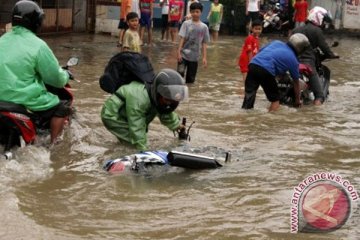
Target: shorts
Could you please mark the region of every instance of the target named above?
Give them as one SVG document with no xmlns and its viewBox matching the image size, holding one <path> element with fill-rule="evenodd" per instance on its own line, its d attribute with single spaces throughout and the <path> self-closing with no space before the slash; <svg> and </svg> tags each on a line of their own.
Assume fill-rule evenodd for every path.
<svg viewBox="0 0 360 240">
<path fill-rule="evenodd" d="M 259 12 L 248 12 L 248 15 L 246 17 L 246 23 L 249 23 L 251 21 L 252 23 L 255 19 L 256 20 L 260 18 Z"/>
<path fill-rule="evenodd" d="M 211 25 L 209 26 L 210 30 L 215 31 L 219 31 L 220 29 L 220 23 L 216 23 L 218 24 Z"/>
<path fill-rule="evenodd" d="M 168 15 L 167 14 L 163 14 L 162 17 L 162 29 L 165 30 L 169 27 L 170 23 L 169 25 L 168 19 Z"/>
<path fill-rule="evenodd" d="M 246 109 L 250 109 L 254 107 L 255 100 L 257 91 L 260 85 L 262 87 L 268 100 L 271 102 L 279 101 L 280 97 L 279 91 L 275 77 L 265 69 L 263 67 L 253 64 L 249 64 L 249 70 L 245 82 L 245 95 L 243 103 L 242 108 Z"/>
<path fill-rule="evenodd" d="M 125 19 L 120 19 L 118 26 L 118 29 L 124 29 L 124 30 L 128 29 L 128 27 L 127 23 Z"/>
<path fill-rule="evenodd" d="M 145 28 L 150 29 L 152 26 L 152 22 L 151 15 L 148 13 L 141 13 L 140 24 L 141 27 L 147 27 Z"/>
<path fill-rule="evenodd" d="M 35 116 L 37 121 L 37 125 L 39 126 L 48 128 L 51 118 L 54 117 L 64 118 L 68 116 L 72 113 L 72 110 L 70 102 L 65 100 L 61 100 L 59 104 L 47 110 L 32 112 Z"/>
<path fill-rule="evenodd" d="M 175 21 L 177 20 L 173 21 L 170 21 L 169 23 L 169 27 L 174 28 L 178 28 L 179 26 L 179 21 Z"/>
</svg>

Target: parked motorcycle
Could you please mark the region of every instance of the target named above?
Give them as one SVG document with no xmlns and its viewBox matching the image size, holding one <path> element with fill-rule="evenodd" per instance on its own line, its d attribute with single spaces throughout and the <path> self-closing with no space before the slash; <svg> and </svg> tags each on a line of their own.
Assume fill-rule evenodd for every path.
<svg viewBox="0 0 360 240">
<path fill-rule="evenodd" d="M 9 102 L 0 101 L 0 144 L 4 146 L 4 155 L 6 159 L 11 159 L 13 154 L 11 150 L 16 146 L 21 147 L 34 143 L 36 137 L 40 132 L 44 132 L 50 128 L 49 124 L 44 124 L 40 125 L 39 120 L 35 115 L 28 110 L 22 105 L 16 104 Z M 73 100 L 73 96 L 70 84 L 66 84 L 65 88 L 57 88 L 50 86 L 46 85 L 48 91 L 58 96 L 60 100 L 66 100 L 72 105 Z M 68 61 L 64 69 L 68 70 L 68 68 L 74 66 L 78 64 L 78 58 L 72 56 Z M 75 80 L 70 72 L 70 79 Z M 71 121 L 68 118 L 67 121 Z"/>
<path fill-rule="evenodd" d="M 279 32 L 286 35 L 289 29 L 290 25 L 288 14 L 285 11 L 280 8 L 280 4 L 276 2 L 276 4 L 268 6 L 268 8 L 264 11 L 262 15 L 263 17 L 263 31 L 264 33 L 273 32 Z"/>
<path fill-rule="evenodd" d="M 322 63 L 327 60 L 338 58 L 339 57 L 334 57 L 326 56 L 318 49 L 316 49 L 316 67 L 322 87 L 325 99 L 326 100 L 329 94 L 330 78 L 331 72 L 329 68 Z M 309 78 L 312 73 L 311 67 L 305 64 L 299 64 L 300 80 L 299 78 L 300 83 L 301 99 L 302 103 L 305 105 L 309 104 L 313 102 L 315 97 L 314 94 L 310 88 Z M 293 81 L 289 73 L 284 75 L 278 78 L 278 86 L 280 94 L 280 104 L 288 105 L 289 106 L 293 106 L 295 102 L 295 98 Z M 332 46 L 334 47 L 338 45 L 338 42 L 335 42 Z"/>
</svg>

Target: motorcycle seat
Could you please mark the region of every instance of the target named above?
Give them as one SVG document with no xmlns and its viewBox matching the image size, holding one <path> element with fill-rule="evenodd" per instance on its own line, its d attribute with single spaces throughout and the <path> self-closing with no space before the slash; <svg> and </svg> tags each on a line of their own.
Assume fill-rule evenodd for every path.
<svg viewBox="0 0 360 240">
<path fill-rule="evenodd" d="M 303 74 L 306 74 L 308 76 L 312 74 L 312 70 L 310 66 L 309 65 L 300 63 L 299 66 L 299 72 Z"/>
<path fill-rule="evenodd" d="M 23 106 L 18 104 L 13 103 L 4 101 L 0 101 L 0 111 L 13 112 L 19 113 L 27 115 L 31 115 L 32 113 L 27 109 Z"/>
</svg>

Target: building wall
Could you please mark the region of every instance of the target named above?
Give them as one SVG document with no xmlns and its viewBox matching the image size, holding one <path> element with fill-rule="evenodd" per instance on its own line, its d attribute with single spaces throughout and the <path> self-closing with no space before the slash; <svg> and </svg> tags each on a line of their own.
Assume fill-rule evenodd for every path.
<svg viewBox="0 0 360 240">
<path fill-rule="evenodd" d="M 64 32 L 75 31 L 77 32 L 86 31 L 87 23 L 86 17 L 87 17 L 87 1 L 83 0 L 36 0 L 43 9 L 46 17 L 45 17 L 41 31 L 42 32 Z M 0 34 L 5 31 L 5 27 L 7 23 L 11 22 L 11 14 L 13 7 L 18 0 L 0 0 Z"/>
<path fill-rule="evenodd" d="M 81 0 L 75 0 L 74 2 L 73 29 L 74 32 L 82 32 L 86 31 L 86 21 L 87 12 L 86 14 L 87 8 L 87 1 Z"/>
<path fill-rule="evenodd" d="M 111 33 L 111 35 L 118 36 L 118 26 L 120 15 L 120 9 L 121 7 L 119 3 L 114 2 L 113 4 L 108 3 L 103 5 L 101 1 L 96 7 L 96 21 L 95 32 Z M 161 20 L 161 8 L 159 4 L 159 0 L 155 0 L 154 7 L 154 26 L 160 26 Z M 207 0 L 199 0 L 203 5 L 203 12 L 200 19 L 204 22 L 208 22 L 206 18 L 210 9 L 211 2 Z"/>
</svg>

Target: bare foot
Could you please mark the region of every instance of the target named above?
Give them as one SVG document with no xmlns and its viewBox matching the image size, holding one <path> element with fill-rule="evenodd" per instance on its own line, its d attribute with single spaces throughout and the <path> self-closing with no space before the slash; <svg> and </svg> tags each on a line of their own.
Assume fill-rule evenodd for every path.
<svg viewBox="0 0 360 240">
<path fill-rule="evenodd" d="M 269 112 L 273 112 L 278 110 L 280 108 L 280 104 L 279 101 L 275 101 L 277 102 L 272 102 L 269 108 Z"/>
<path fill-rule="evenodd" d="M 318 106 L 322 105 L 322 103 L 320 99 L 315 99 L 314 101 L 314 105 Z"/>
</svg>

